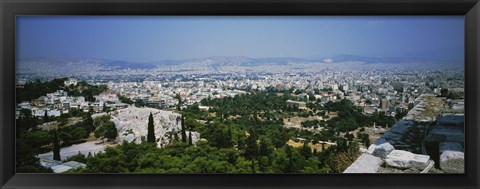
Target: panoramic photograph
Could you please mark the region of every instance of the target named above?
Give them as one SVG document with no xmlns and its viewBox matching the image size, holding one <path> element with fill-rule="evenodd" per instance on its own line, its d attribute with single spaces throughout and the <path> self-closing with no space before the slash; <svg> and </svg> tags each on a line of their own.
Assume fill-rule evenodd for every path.
<svg viewBox="0 0 480 189">
<path fill-rule="evenodd" d="M 16 173 L 86 174 L 90 173 L 165 174 L 331 174 L 339 173 L 464 174 L 465 123 L 464 119 L 465 77 L 464 16 L 16 16 Z"/>
</svg>

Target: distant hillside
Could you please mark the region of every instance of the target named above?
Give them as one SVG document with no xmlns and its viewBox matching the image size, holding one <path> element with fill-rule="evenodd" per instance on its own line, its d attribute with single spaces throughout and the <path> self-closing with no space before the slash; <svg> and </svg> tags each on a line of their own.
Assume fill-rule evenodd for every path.
<svg viewBox="0 0 480 189">
<path fill-rule="evenodd" d="M 372 57 L 352 55 L 339 55 L 332 58 L 331 58 L 335 64 L 336 63 L 355 61 L 358 61 L 366 63 L 401 63 L 422 62 L 433 62 L 431 61 L 438 62 L 463 62 L 463 56 L 462 58 L 450 56 L 429 56 L 424 54 L 416 53 L 412 54 L 411 53 L 409 57 Z"/>
<path fill-rule="evenodd" d="M 367 63 L 397 63 L 420 62 L 424 61 L 447 62 L 464 62 L 464 47 L 459 46 L 457 47 L 442 47 L 428 50 L 411 52 L 407 51 L 394 53 L 390 55 L 381 57 L 362 56 L 352 55 L 339 55 L 332 58 L 334 62 L 359 61 Z"/>
<path fill-rule="evenodd" d="M 23 74 L 36 73 L 54 74 L 65 73 L 89 73 L 93 72 L 114 71 L 130 69 L 152 69 L 156 67 L 155 65 L 147 63 L 139 63 L 123 61 L 113 60 L 108 60 L 88 58 L 55 57 L 43 57 L 39 58 L 22 59 L 17 62 L 17 73 Z"/>
<path fill-rule="evenodd" d="M 17 74 L 22 75 L 35 77 L 67 77 L 71 76 L 94 77 L 103 76 L 114 77 L 120 79 L 125 76 L 132 76 L 133 73 L 142 79 L 145 74 L 155 75 L 167 73 L 168 74 L 199 74 L 224 73 L 268 72 L 273 72 L 277 73 L 281 72 L 302 71 L 308 72 L 314 70 L 337 65 L 344 65 L 349 62 L 365 63 L 402 64 L 410 64 L 426 62 L 442 63 L 442 61 L 430 60 L 422 58 L 381 58 L 351 55 L 338 55 L 340 56 L 331 57 L 315 60 L 288 57 L 268 58 L 253 58 L 241 56 L 233 57 L 220 56 L 194 59 L 178 60 L 163 60 L 155 62 L 133 62 L 117 60 L 110 60 L 90 58 L 50 57 L 24 59 L 17 61 Z M 453 61 L 456 63 L 463 65 L 463 61 Z"/>
<path fill-rule="evenodd" d="M 211 57 L 194 59 L 178 60 L 165 60 L 153 63 L 152 64 L 163 66 L 168 65 L 174 65 L 189 64 L 187 65 L 195 64 L 205 66 L 217 67 L 218 66 L 250 66 L 271 65 L 285 65 L 289 63 L 293 63 L 306 62 L 304 63 L 312 62 L 316 62 L 313 60 L 309 60 L 298 58 L 285 57 L 273 58 L 253 58 L 241 56 L 231 57 L 219 56 Z"/>
</svg>

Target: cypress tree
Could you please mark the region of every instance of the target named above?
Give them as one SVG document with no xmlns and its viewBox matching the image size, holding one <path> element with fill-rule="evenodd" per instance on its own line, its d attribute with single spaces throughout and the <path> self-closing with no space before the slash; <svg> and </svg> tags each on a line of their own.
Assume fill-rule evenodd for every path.
<svg viewBox="0 0 480 189">
<path fill-rule="evenodd" d="M 188 145 L 191 146 L 193 144 L 192 139 L 192 131 L 190 131 L 189 134 Z"/>
<path fill-rule="evenodd" d="M 94 121 L 92 117 L 90 116 L 93 114 L 89 113 L 87 117 L 85 119 L 84 123 L 86 127 L 85 128 L 89 133 L 94 131 L 95 130 Z"/>
<path fill-rule="evenodd" d="M 251 160 L 252 172 L 255 172 L 255 161 L 257 158 L 259 154 L 259 148 L 257 142 L 257 137 L 253 130 L 250 131 L 250 135 L 247 139 L 246 144 L 245 157 L 250 160 Z"/>
<path fill-rule="evenodd" d="M 61 160 L 60 155 L 60 146 L 57 134 L 57 130 L 55 129 L 53 133 L 54 137 L 53 135 L 53 159 L 59 161 Z"/>
<path fill-rule="evenodd" d="M 227 144 L 227 145 L 229 148 L 233 147 L 232 134 L 231 126 L 229 123 L 228 128 L 228 134 L 227 141 L 228 139 Z"/>
<path fill-rule="evenodd" d="M 308 145 L 309 142 L 308 141 L 304 141 L 303 148 L 302 146 L 300 153 L 301 151 L 302 156 L 306 159 L 310 158 L 312 155 L 312 153 L 310 147 Z"/>
<path fill-rule="evenodd" d="M 219 117 L 220 115 L 220 122 L 223 123 L 224 119 L 224 118 L 223 114 L 224 116 L 223 111 L 221 111 Z"/>
<path fill-rule="evenodd" d="M 94 111 L 93 107 L 89 107 L 89 113 L 88 111 L 89 115 L 90 117 L 94 112 Z"/>
<path fill-rule="evenodd" d="M 185 120 L 184 116 L 182 116 L 181 123 L 182 141 L 185 143 L 187 143 L 187 139 L 185 125 Z"/>
<path fill-rule="evenodd" d="M 148 143 L 155 143 L 155 139 L 154 126 L 154 122 L 152 113 L 150 112 L 148 123 L 148 127 L 147 140 Z"/>
<path fill-rule="evenodd" d="M 180 111 L 181 109 L 182 99 L 179 93 L 178 95 L 177 93 L 176 98 L 178 99 L 177 110 Z"/>
<path fill-rule="evenodd" d="M 284 172 L 286 173 L 290 173 L 294 172 L 294 164 L 292 156 L 292 147 L 290 147 L 287 143 L 285 146 L 285 152 L 288 158 L 288 162 L 286 167 L 285 168 Z"/>
<path fill-rule="evenodd" d="M 46 123 L 50 120 L 49 119 L 48 114 L 46 109 L 45 112 L 43 119 L 45 124 Z"/>
<path fill-rule="evenodd" d="M 242 137 L 242 136 L 241 132 L 238 132 L 237 135 L 237 148 L 239 149 L 243 149 L 244 148 L 244 144 L 241 139 Z"/>
<path fill-rule="evenodd" d="M 273 150 L 273 146 L 271 142 L 271 140 L 265 137 L 261 139 L 259 145 L 259 156 L 270 156 Z"/>
</svg>

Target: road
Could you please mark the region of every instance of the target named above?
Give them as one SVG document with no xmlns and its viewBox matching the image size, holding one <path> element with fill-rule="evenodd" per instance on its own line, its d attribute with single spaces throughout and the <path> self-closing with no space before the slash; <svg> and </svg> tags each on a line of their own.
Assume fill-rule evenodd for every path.
<svg viewBox="0 0 480 189">
<path fill-rule="evenodd" d="M 103 144 L 95 145 L 96 141 L 88 141 L 88 142 L 77 144 L 67 147 L 61 148 L 60 152 L 60 156 L 62 160 L 63 160 L 69 157 L 77 154 L 80 152 L 81 154 L 88 155 L 89 152 L 93 155 L 104 150 L 106 146 L 107 145 Z M 40 154 L 37 156 L 41 159 L 45 159 L 52 160 L 53 158 L 53 152 L 47 152 L 49 153 Z"/>
</svg>

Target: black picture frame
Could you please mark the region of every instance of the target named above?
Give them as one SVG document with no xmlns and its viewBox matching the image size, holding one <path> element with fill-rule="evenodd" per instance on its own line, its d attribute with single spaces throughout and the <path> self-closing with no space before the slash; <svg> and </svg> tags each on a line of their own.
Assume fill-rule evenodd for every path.
<svg viewBox="0 0 480 189">
<path fill-rule="evenodd" d="M 91 0 L 0 0 L 1 17 L 0 72 L 0 183 L 1 188 L 139 188 L 463 188 L 479 188 L 479 131 L 480 97 L 478 88 L 480 83 L 479 55 L 480 35 L 480 5 L 477 0 L 275 0 L 119 0 L 95 1 Z M 466 162 L 465 174 L 437 174 L 349 174 L 301 175 L 280 174 L 274 175 L 246 175 L 212 174 L 187 175 L 175 174 L 168 175 L 120 174 L 15 174 L 15 45 L 15 17 L 19 15 L 465 15 L 465 99 L 465 158 Z"/>
</svg>

